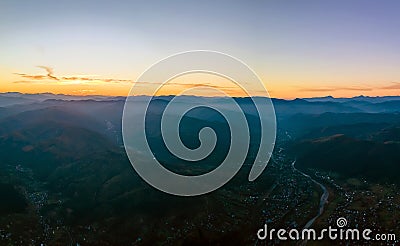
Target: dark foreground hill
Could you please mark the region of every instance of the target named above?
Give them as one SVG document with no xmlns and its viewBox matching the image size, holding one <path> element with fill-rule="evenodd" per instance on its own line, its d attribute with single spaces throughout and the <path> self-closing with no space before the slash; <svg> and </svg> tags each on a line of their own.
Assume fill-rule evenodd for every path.
<svg viewBox="0 0 400 246">
<path fill-rule="evenodd" d="M 320 170 L 337 173 L 346 178 L 357 178 L 366 179 L 373 182 L 392 183 L 400 184 L 398 174 L 400 171 L 400 154 L 399 128 L 390 128 L 369 134 L 370 140 L 362 140 L 354 138 L 341 134 L 310 140 L 299 141 L 291 147 L 291 152 L 297 160 L 297 167 L 304 169 L 311 168 L 315 170 Z"/>
</svg>

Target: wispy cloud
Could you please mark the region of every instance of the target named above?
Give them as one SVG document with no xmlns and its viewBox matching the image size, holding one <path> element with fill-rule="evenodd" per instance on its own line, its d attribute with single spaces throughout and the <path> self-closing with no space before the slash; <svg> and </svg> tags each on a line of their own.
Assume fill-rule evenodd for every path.
<svg viewBox="0 0 400 246">
<path fill-rule="evenodd" d="M 400 82 L 391 82 L 391 83 L 385 86 L 375 86 L 355 87 L 337 87 L 333 86 L 329 87 L 303 87 L 298 89 L 298 91 L 313 92 L 325 92 L 344 91 L 363 91 L 382 90 L 400 90 Z"/>
<path fill-rule="evenodd" d="M 65 76 L 56 75 L 53 68 L 48 66 L 36 66 L 42 69 L 47 73 L 45 74 L 14 73 L 23 79 L 14 82 L 12 83 L 25 84 L 35 84 L 58 85 L 102 85 L 111 83 L 115 84 L 130 85 L 135 84 L 144 88 L 145 88 L 149 85 L 160 85 L 168 91 L 181 91 L 193 88 L 200 91 L 205 91 L 206 88 L 211 88 L 222 91 L 226 93 L 240 93 L 247 94 L 239 86 L 226 84 L 207 82 L 201 82 L 183 81 L 177 82 L 171 81 L 167 83 L 163 84 L 163 82 L 153 81 L 135 81 L 127 79 L 104 78 L 100 78 L 95 75 L 75 75 Z M 77 91 L 74 93 L 88 93 L 93 91 Z M 256 93 L 253 90 L 252 93 Z"/>
<path fill-rule="evenodd" d="M 20 73 L 13 73 L 20 76 L 23 78 L 29 79 L 32 80 L 43 80 L 47 79 L 47 76 L 43 75 L 31 75 Z M 32 82 L 30 81 L 16 81 L 13 83 L 22 83 L 26 82 L 27 83 Z"/>
<path fill-rule="evenodd" d="M 226 89 L 237 89 L 240 87 L 230 86 L 221 85 L 209 83 L 178 83 L 170 82 L 166 84 L 164 85 L 167 86 L 178 86 L 186 88 L 198 87 L 205 88 Z"/>
<path fill-rule="evenodd" d="M 25 84 L 50 84 L 69 85 L 76 84 L 83 85 L 87 84 L 94 85 L 110 83 L 117 84 L 136 84 L 145 86 L 150 84 L 161 85 L 161 82 L 139 81 L 135 81 L 127 79 L 102 78 L 98 78 L 84 75 L 80 76 L 75 75 L 73 76 L 61 76 L 55 75 L 53 68 L 46 66 L 37 66 L 37 67 L 45 70 L 47 74 L 37 74 L 15 73 L 25 80 L 14 81 L 14 83 Z M 234 90 L 239 88 L 232 86 L 226 86 L 217 84 L 207 83 L 183 83 L 169 82 L 163 86 L 169 87 L 178 86 L 181 88 L 204 87 L 225 90 Z"/>
<path fill-rule="evenodd" d="M 84 84 L 97 83 L 95 84 L 102 83 L 133 83 L 132 80 L 125 79 L 103 78 L 98 78 L 86 76 L 55 76 L 53 68 L 46 66 L 36 66 L 39 68 L 44 69 L 47 73 L 46 75 L 40 74 L 14 73 L 27 80 L 21 80 L 13 82 L 15 83 L 31 83 L 60 84 Z"/>
<path fill-rule="evenodd" d="M 314 87 L 312 88 L 302 88 L 298 89 L 298 91 L 317 92 L 324 92 L 341 91 L 370 91 L 374 89 L 370 87 Z"/>
<path fill-rule="evenodd" d="M 400 82 L 392 82 L 391 85 L 385 86 L 380 88 L 383 89 L 396 90 L 400 90 Z"/>
<path fill-rule="evenodd" d="M 54 76 L 54 72 L 53 68 L 45 66 L 36 66 L 43 69 L 47 71 L 47 76 L 49 79 L 58 80 L 59 80 L 58 78 Z"/>
<path fill-rule="evenodd" d="M 96 78 L 96 77 L 81 75 L 83 76 L 59 76 L 55 75 L 53 68 L 46 66 L 36 66 L 39 68 L 44 69 L 47 73 L 46 75 L 38 74 L 14 73 L 27 80 L 22 80 L 14 81 L 14 83 L 24 83 L 28 84 L 32 83 L 41 84 L 103 84 L 107 83 L 122 84 L 131 84 L 133 83 L 143 85 L 155 84 L 159 85 L 163 84 L 161 82 L 157 82 L 139 81 L 135 82 L 132 80 L 125 79 L 103 78 Z M 177 86 L 186 88 L 197 87 L 204 87 L 220 89 L 233 89 L 238 88 L 231 86 L 222 86 L 217 84 L 207 83 L 181 83 L 169 82 L 163 86 Z"/>
</svg>

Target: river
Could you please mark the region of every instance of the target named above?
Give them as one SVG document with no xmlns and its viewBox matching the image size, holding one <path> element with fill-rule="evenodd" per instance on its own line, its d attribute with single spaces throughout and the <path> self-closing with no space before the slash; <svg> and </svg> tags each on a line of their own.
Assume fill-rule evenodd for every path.
<svg viewBox="0 0 400 246">
<path fill-rule="evenodd" d="M 323 193 L 320 199 L 319 207 L 318 212 L 313 218 L 308 221 L 304 227 L 304 229 L 306 229 L 310 228 L 318 217 L 321 216 L 324 210 L 325 205 L 327 202 L 329 196 L 329 192 L 325 186 L 319 182 L 314 179 L 310 176 L 299 170 L 295 167 L 296 159 L 292 164 L 293 169 L 297 172 L 308 178 L 314 183 L 321 187 L 321 188 L 323 191 Z"/>
</svg>

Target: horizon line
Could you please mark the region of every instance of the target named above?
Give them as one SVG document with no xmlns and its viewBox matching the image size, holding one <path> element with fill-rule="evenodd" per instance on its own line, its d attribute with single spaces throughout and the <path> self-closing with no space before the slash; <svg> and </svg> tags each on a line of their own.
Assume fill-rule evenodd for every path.
<svg viewBox="0 0 400 246">
<path fill-rule="evenodd" d="M 147 95 L 110 95 L 92 94 L 82 95 L 74 94 L 54 93 L 50 92 L 30 93 L 26 93 L 15 91 L 8 91 L 6 92 L 0 92 L 0 95 L 9 94 L 32 95 L 48 95 L 61 96 L 80 97 L 84 98 L 85 97 L 101 97 L 116 98 L 121 97 L 125 98 L 132 97 L 173 97 L 177 96 L 186 97 L 192 97 L 213 98 L 225 98 L 220 96 L 209 96 L 187 95 L 176 95 L 172 94 L 168 95 L 159 95 L 155 96 Z M 331 95 L 324 95 L 312 97 L 304 97 L 282 98 L 277 97 L 257 96 L 252 96 L 251 98 L 261 98 L 263 97 L 273 99 L 291 100 L 302 99 L 315 99 L 322 98 L 342 99 L 365 98 L 372 98 L 395 97 L 400 97 L 400 95 L 394 95 L 372 96 L 367 96 L 360 94 L 360 95 L 349 97 L 335 97 Z M 238 96 L 232 98 L 250 98 L 249 96 Z"/>
</svg>

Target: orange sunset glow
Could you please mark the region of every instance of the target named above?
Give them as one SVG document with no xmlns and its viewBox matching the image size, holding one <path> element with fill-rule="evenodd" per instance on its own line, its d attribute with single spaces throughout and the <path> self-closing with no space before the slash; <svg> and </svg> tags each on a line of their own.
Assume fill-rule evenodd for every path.
<svg viewBox="0 0 400 246">
<path fill-rule="evenodd" d="M 37 66 L 38 73 L 31 74 L 23 73 L 18 73 L 9 71 L 1 77 L 1 92 L 42 93 L 48 93 L 74 95 L 95 95 L 118 96 L 127 96 L 136 79 L 130 79 L 118 77 L 108 77 L 97 75 L 58 75 L 52 68 L 45 66 Z M 400 82 L 377 82 L 363 83 L 361 86 L 350 81 L 346 82 L 345 80 L 338 85 L 338 83 L 326 83 L 322 85 L 317 82 L 312 83 L 308 82 L 299 82 L 295 83 L 282 79 L 287 76 L 282 75 L 283 78 L 265 79 L 263 81 L 271 97 L 290 99 L 304 97 L 313 97 L 329 95 L 336 97 L 351 97 L 360 95 L 371 96 L 392 96 L 399 95 L 400 91 Z M 219 89 L 226 92 L 234 96 L 245 96 L 242 90 L 236 86 L 232 85 L 230 81 L 218 78 L 197 74 L 190 76 L 185 76 L 179 79 L 177 83 L 170 82 L 159 90 L 158 95 L 172 95 L 181 93 L 186 88 L 196 86 L 201 86 Z"/>
</svg>

